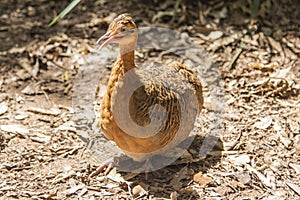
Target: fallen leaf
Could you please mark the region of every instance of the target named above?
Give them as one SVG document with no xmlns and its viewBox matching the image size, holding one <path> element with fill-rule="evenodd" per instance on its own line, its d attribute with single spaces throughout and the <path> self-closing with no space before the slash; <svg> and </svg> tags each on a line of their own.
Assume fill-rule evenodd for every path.
<svg viewBox="0 0 300 200">
<path fill-rule="evenodd" d="M 275 78 L 286 78 L 292 67 L 291 65 L 290 67 L 289 67 L 282 69 L 279 70 L 271 74 L 270 77 Z"/>
<path fill-rule="evenodd" d="M 280 43 L 275 40 L 271 37 L 268 37 L 268 39 L 273 49 L 280 53 L 281 52 L 283 51 L 281 46 Z"/>
<path fill-rule="evenodd" d="M 238 181 L 244 185 L 248 184 L 251 180 L 251 178 L 249 174 L 245 172 L 243 173 L 238 173 L 235 175 Z"/>
<path fill-rule="evenodd" d="M 172 191 L 174 192 L 171 192 L 170 197 L 171 200 L 177 200 L 178 198 L 178 193 L 176 191 Z"/>
<path fill-rule="evenodd" d="M 8 106 L 6 102 L 4 100 L 1 104 L 0 102 L 0 115 L 5 114 L 3 113 L 7 112 L 8 108 Z"/>
<path fill-rule="evenodd" d="M 198 173 L 194 175 L 193 180 L 201 186 L 204 186 L 208 184 L 209 183 L 213 182 L 213 179 L 207 176 L 208 175 L 203 175 L 202 172 L 198 172 Z"/>
<path fill-rule="evenodd" d="M 247 169 L 251 172 L 255 174 L 262 183 L 263 184 L 268 187 L 271 188 L 272 186 L 271 181 L 267 178 L 260 172 L 254 168 L 247 164 L 246 165 Z"/>
<path fill-rule="evenodd" d="M 70 121 L 67 122 L 61 125 L 57 128 L 54 130 L 59 131 L 67 131 L 76 132 L 76 128 L 74 122 Z"/>
<path fill-rule="evenodd" d="M 31 108 L 27 108 L 27 110 L 32 112 L 37 113 L 48 115 L 52 115 L 56 116 L 60 114 L 61 113 L 60 109 L 52 107 L 53 108 L 47 109 L 46 109 L 38 107 L 29 107 Z"/>
<path fill-rule="evenodd" d="M 101 186 L 104 188 L 112 189 L 113 188 L 117 188 L 119 185 L 115 183 L 108 183 L 108 184 Z"/>
<path fill-rule="evenodd" d="M 26 136 L 29 134 L 29 130 L 24 126 L 19 124 L 11 124 L 7 125 L 1 125 L 0 128 L 1 130 L 11 133 L 16 133 L 21 135 Z"/>
<path fill-rule="evenodd" d="M 66 191 L 67 196 L 68 195 L 71 195 L 75 193 L 79 190 L 84 188 L 86 186 L 84 184 L 81 184 L 73 186 L 71 188 Z"/>
<path fill-rule="evenodd" d="M 26 47 L 12 47 L 11 50 L 10 48 L 8 52 L 11 54 L 24 53 L 22 52 L 26 51 Z"/>
<path fill-rule="evenodd" d="M 119 183 L 123 183 L 126 182 L 124 178 L 122 177 L 120 173 L 117 173 L 116 168 L 113 168 L 107 176 L 107 178 L 111 179 L 111 180 Z"/>
<path fill-rule="evenodd" d="M 233 155 L 235 156 L 230 156 L 228 157 L 231 162 L 236 165 L 246 165 L 244 164 L 250 163 L 250 159 L 249 155 L 237 155 L 239 156 Z"/>
<path fill-rule="evenodd" d="M 286 185 L 292 189 L 296 194 L 300 196 L 300 187 L 298 185 L 291 183 L 286 183 Z"/>
<path fill-rule="evenodd" d="M 280 137 L 280 140 L 283 145 L 287 148 L 289 147 L 292 142 L 289 138 L 282 135 L 278 136 Z"/>
<path fill-rule="evenodd" d="M 24 113 L 19 113 L 21 114 L 17 114 L 15 117 L 16 120 L 23 120 L 29 116 L 28 114 Z"/>
<path fill-rule="evenodd" d="M 255 122 L 254 127 L 259 128 L 257 129 L 262 129 L 267 130 L 265 129 L 269 128 L 272 123 L 272 118 L 270 116 L 266 116 L 268 117 L 261 118 L 259 121 Z"/>
<path fill-rule="evenodd" d="M 43 92 L 40 90 L 41 84 L 44 82 L 40 81 L 38 82 L 34 82 L 27 85 L 21 92 L 22 93 L 28 95 L 40 94 Z"/>
<path fill-rule="evenodd" d="M 31 140 L 36 142 L 43 143 L 49 143 L 51 139 L 51 136 L 49 136 L 39 133 L 35 132 L 37 133 L 34 133 L 34 135 L 31 135 L 29 136 Z"/>
<path fill-rule="evenodd" d="M 296 175 L 300 174 L 300 165 L 295 164 L 291 163 L 288 165 L 295 170 L 296 174 Z"/>
<path fill-rule="evenodd" d="M 300 152 L 300 135 L 296 135 L 294 141 L 294 145 L 293 145 L 295 149 L 299 152 Z"/>
<path fill-rule="evenodd" d="M 224 32 L 218 31 L 213 31 L 209 33 L 208 38 L 210 40 L 215 40 L 221 37 L 222 37 L 223 33 Z"/>
<path fill-rule="evenodd" d="M 132 194 L 134 198 L 140 198 L 148 194 L 146 190 L 140 185 L 135 185 L 137 186 L 134 186 L 132 190 Z"/>
</svg>

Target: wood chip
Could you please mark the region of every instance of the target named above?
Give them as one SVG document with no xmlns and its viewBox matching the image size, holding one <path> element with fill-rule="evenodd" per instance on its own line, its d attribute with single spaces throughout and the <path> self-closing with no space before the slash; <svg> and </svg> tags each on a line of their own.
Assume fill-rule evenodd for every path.
<svg viewBox="0 0 300 200">
<path fill-rule="evenodd" d="M 249 174 L 247 173 L 239 173 L 235 175 L 238 181 L 244 185 L 248 184 L 251 180 L 251 178 Z"/>
<path fill-rule="evenodd" d="M 293 190 L 296 194 L 300 196 L 300 187 L 298 185 L 291 183 L 286 183 L 287 186 Z"/>
<path fill-rule="evenodd" d="M 26 136 L 29 134 L 29 130 L 24 126 L 19 124 L 11 124 L 7 125 L 1 125 L 0 128 L 1 130 L 6 132 L 19 134 L 25 137 Z"/>
<path fill-rule="evenodd" d="M 8 108 L 8 106 L 6 102 L 4 100 L 1 104 L 0 102 L 0 115 L 1 115 L 7 112 Z"/>
<path fill-rule="evenodd" d="M 132 194 L 134 198 L 140 198 L 145 196 L 149 193 L 140 185 L 135 185 L 137 186 L 134 186 L 132 190 Z"/>
<path fill-rule="evenodd" d="M 228 71 L 232 69 L 235 65 L 236 62 L 241 54 L 243 50 L 242 48 L 238 48 L 236 51 L 236 52 L 228 67 Z"/>
<path fill-rule="evenodd" d="M 270 77 L 277 78 L 286 78 L 292 67 L 291 66 L 283 69 L 281 69 L 271 74 Z"/>
<path fill-rule="evenodd" d="M 17 120 L 23 120 L 28 117 L 29 117 L 29 115 L 25 113 L 20 113 L 16 115 L 15 118 Z"/>
<path fill-rule="evenodd" d="M 57 108 L 53 107 L 49 109 L 46 109 L 38 107 L 31 107 L 26 109 L 28 110 L 26 111 L 30 111 L 36 113 L 48 115 L 52 115 L 56 116 L 60 114 L 62 112 Z"/>
<path fill-rule="evenodd" d="M 198 172 L 198 173 L 194 175 L 193 180 L 201 186 L 204 186 L 214 181 L 213 180 L 213 179 L 209 177 L 208 176 L 203 174 L 202 172 Z"/>
<path fill-rule="evenodd" d="M 210 32 L 208 36 L 207 36 L 209 40 L 215 40 L 221 38 L 223 36 L 223 32 L 221 31 L 214 31 Z"/>
<path fill-rule="evenodd" d="M 71 195 L 75 193 L 79 190 L 83 189 L 85 186 L 84 184 L 81 184 L 73 186 L 71 188 L 66 191 L 67 196 L 68 195 Z"/>
<path fill-rule="evenodd" d="M 248 164 L 250 163 L 250 159 L 249 155 L 237 155 L 239 156 L 233 155 L 235 156 L 229 156 L 228 159 L 235 165 L 243 165 Z"/>
<path fill-rule="evenodd" d="M 247 164 L 246 165 L 247 169 L 251 172 L 255 174 L 262 183 L 264 185 L 267 187 L 271 188 L 272 186 L 271 181 L 267 178 L 260 172 L 254 168 Z"/>
<path fill-rule="evenodd" d="M 109 183 L 104 185 L 101 187 L 111 189 L 116 188 L 120 185 L 119 184 L 113 183 Z"/>
<path fill-rule="evenodd" d="M 262 129 L 266 130 L 267 129 L 271 126 L 272 122 L 272 118 L 269 116 L 259 119 L 259 121 L 255 122 L 254 127 L 259 128 L 257 129 Z"/>
<path fill-rule="evenodd" d="M 41 88 L 41 83 L 42 85 L 43 81 L 38 81 L 40 82 L 34 82 L 27 85 L 21 92 L 22 93 L 28 95 L 30 95 L 41 94 L 42 92 L 40 88 Z"/>
<path fill-rule="evenodd" d="M 74 123 L 72 121 L 70 122 L 71 121 L 67 122 L 59 126 L 59 127 L 54 130 L 56 131 L 67 131 L 76 132 L 76 128 Z"/>
<path fill-rule="evenodd" d="M 124 178 L 122 177 L 120 173 L 117 173 L 116 168 L 113 168 L 107 176 L 107 178 L 111 179 L 111 180 L 119 183 L 123 183 L 126 182 Z"/>
<path fill-rule="evenodd" d="M 31 140 L 36 142 L 43 143 L 49 143 L 51 139 L 51 136 L 49 136 L 39 133 L 35 132 L 37 133 L 34 133 L 34 135 L 31 135 L 29 136 Z"/>
<path fill-rule="evenodd" d="M 289 163 L 289 166 L 295 170 L 296 174 L 296 175 L 300 174 L 300 165 L 295 164 L 291 163 Z"/>
<path fill-rule="evenodd" d="M 283 50 L 279 42 L 278 42 L 271 37 L 268 37 L 268 41 L 269 41 L 273 49 L 280 53 L 283 51 Z"/>
<path fill-rule="evenodd" d="M 173 200 L 177 200 L 178 198 L 178 193 L 175 191 L 173 191 L 170 195 L 170 199 Z"/>
</svg>

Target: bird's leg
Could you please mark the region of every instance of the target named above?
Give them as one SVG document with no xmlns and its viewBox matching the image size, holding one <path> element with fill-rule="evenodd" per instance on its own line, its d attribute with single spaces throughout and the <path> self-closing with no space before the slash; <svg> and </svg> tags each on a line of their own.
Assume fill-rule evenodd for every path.
<svg viewBox="0 0 300 200">
<path fill-rule="evenodd" d="M 119 157 L 116 157 L 110 158 L 103 163 L 94 171 L 90 174 L 90 178 L 91 177 L 98 175 L 98 174 L 103 172 L 105 176 L 106 175 L 110 173 L 109 172 L 115 167 L 118 166 L 119 162 L 123 161 L 124 160 L 128 159 L 128 157 L 124 155 L 123 155 Z"/>
<path fill-rule="evenodd" d="M 151 164 L 151 159 L 149 158 L 147 158 L 145 162 L 142 166 L 142 167 L 140 168 L 145 169 L 145 180 L 148 180 L 148 176 L 150 171 L 151 171 L 152 168 L 153 170 L 152 162 Z"/>
<path fill-rule="evenodd" d="M 145 163 L 144 165 L 146 168 L 146 170 L 149 170 L 145 172 L 145 178 L 146 182 L 148 179 L 150 170 L 153 168 L 150 158 L 148 158 Z"/>
</svg>

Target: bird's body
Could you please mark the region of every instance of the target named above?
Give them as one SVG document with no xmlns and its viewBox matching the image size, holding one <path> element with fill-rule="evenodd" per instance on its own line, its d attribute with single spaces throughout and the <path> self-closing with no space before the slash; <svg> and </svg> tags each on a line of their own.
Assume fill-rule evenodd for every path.
<svg viewBox="0 0 300 200">
<path fill-rule="evenodd" d="M 134 61 L 134 49 L 136 45 L 137 34 L 133 33 L 132 28 L 136 28 L 134 23 L 128 14 L 124 14 L 117 17 L 111 24 L 107 33 L 99 40 L 107 39 L 104 45 L 112 41 L 116 41 L 120 44 L 120 56 L 113 67 L 111 73 L 108 83 L 106 94 L 101 105 L 100 122 L 100 126 L 105 135 L 108 139 L 113 141 L 130 157 L 136 161 L 144 161 L 153 155 L 160 154 L 172 148 L 180 142 L 187 138 L 194 125 L 195 120 L 198 113 L 202 108 L 203 103 L 202 88 L 200 80 L 196 76 L 195 72 L 179 62 L 174 62 L 169 65 L 150 64 L 145 67 L 141 66 L 137 67 Z M 122 34 L 124 27 L 130 32 L 130 36 Z M 121 31 L 121 41 L 115 40 L 120 38 Z"/>
</svg>

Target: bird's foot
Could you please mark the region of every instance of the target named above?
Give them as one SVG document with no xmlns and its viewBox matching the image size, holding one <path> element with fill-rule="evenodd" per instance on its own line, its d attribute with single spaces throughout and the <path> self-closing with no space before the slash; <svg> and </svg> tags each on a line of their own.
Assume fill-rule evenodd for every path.
<svg viewBox="0 0 300 200">
<path fill-rule="evenodd" d="M 90 178 L 91 177 L 98 175 L 99 173 L 103 173 L 105 176 L 108 175 L 113 168 L 118 166 L 121 161 L 128 159 L 128 157 L 124 155 L 121 155 L 123 156 L 111 158 L 107 160 L 103 163 L 95 170 L 90 174 Z"/>
</svg>

